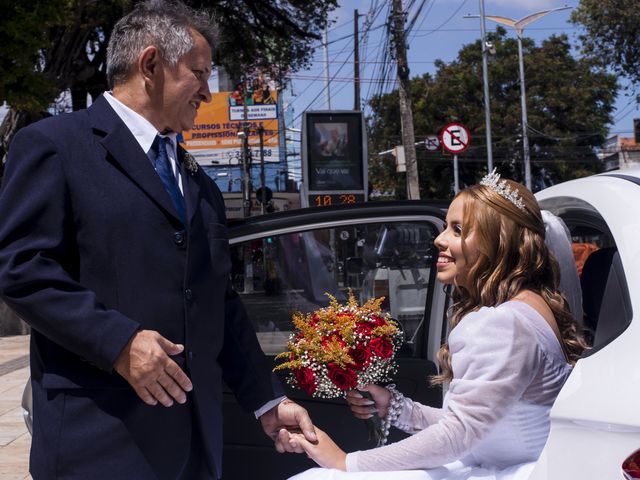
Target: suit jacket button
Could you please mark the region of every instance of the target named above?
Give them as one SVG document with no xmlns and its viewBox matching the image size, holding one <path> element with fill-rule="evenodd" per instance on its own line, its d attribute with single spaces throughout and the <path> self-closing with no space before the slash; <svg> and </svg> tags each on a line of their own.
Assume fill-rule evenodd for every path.
<svg viewBox="0 0 640 480">
<path fill-rule="evenodd" d="M 192 350 L 189 350 L 188 353 L 188 357 L 190 360 L 194 358 L 193 357 L 194 355 Z"/>
<path fill-rule="evenodd" d="M 184 246 L 185 242 L 185 235 L 183 231 L 178 231 L 174 233 L 173 239 L 176 246 L 180 247 Z"/>
<path fill-rule="evenodd" d="M 186 289 L 184 293 L 186 300 L 191 300 L 193 297 L 193 293 L 191 289 Z"/>
</svg>

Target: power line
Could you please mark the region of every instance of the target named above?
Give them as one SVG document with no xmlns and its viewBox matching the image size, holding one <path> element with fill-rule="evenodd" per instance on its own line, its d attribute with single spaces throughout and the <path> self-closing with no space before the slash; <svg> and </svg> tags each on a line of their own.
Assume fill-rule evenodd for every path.
<svg viewBox="0 0 640 480">
<path fill-rule="evenodd" d="M 303 109 L 302 113 L 299 114 L 293 119 L 293 123 L 301 117 L 303 112 L 312 107 L 326 89 L 326 86 L 323 86 L 319 93 L 308 103 L 307 107 Z M 348 57 L 343 61 L 338 69 L 329 81 L 332 82 L 338 77 L 337 76 L 346 64 L 352 60 L 353 53 L 350 53 Z M 363 30 L 363 37 L 368 36 L 370 32 L 383 26 L 375 27 L 368 23 Z M 382 7 L 373 6 L 378 10 L 374 10 L 373 19 L 374 21 Z M 342 54 L 349 44 L 350 43 L 345 43 L 345 45 L 340 52 L 333 57 L 336 58 Z M 296 100 L 290 102 L 289 107 L 291 107 Z M 317 76 L 315 81 L 319 81 L 321 77 Z M 313 79 L 309 79 L 313 82 Z M 347 38 L 346 36 L 342 38 Z M 332 42 L 327 42 L 328 44 Z"/>
<path fill-rule="evenodd" d="M 341 65 L 329 81 L 330 83 L 342 69 L 347 62 L 351 60 L 351 54 L 348 58 L 343 61 Z M 317 100 L 318 97 L 328 88 L 324 85 L 320 92 L 309 104 L 310 105 Z M 288 106 L 290 107 L 301 97 L 297 97 L 297 98 L 290 102 Z M 338 55 L 342 54 L 348 45 L 347 43 L 343 48 L 338 54 Z M 320 75 L 316 77 L 316 81 L 319 81 L 324 76 Z"/>
<path fill-rule="evenodd" d="M 331 79 L 333 81 L 343 83 L 353 83 L 354 79 L 351 77 L 336 77 Z M 308 77 L 296 75 L 290 75 L 288 78 L 298 80 L 307 80 L 314 81 L 318 78 L 310 76 Z M 376 77 L 360 77 L 360 81 L 364 83 L 377 83 L 380 79 Z"/>
<path fill-rule="evenodd" d="M 358 63 L 364 64 L 368 64 L 375 65 L 386 63 L 385 62 L 377 60 L 370 61 L 362 60 Z M 436 63 L 435 59 L 434 61 L 413 61 L 410 63 L 415 64 L 434 64 Z M 334 60 L 329 60 L 329 63 L 343 63 L 344 59 L 336 59 Z M 298 74 L 292 74 L 289 76 L 293 76 Z M 324 68 L 321 70 L 324 71 Z"/>
<path fill-rule="evenodd" d="M 622 108 L 620 110 L 616 115 L 614 118 L 614 122 L 617 122 L 621 120 L 630 114 L 633 110 L 633 109 L 630 110 L 623 115 L 624 110 L 625 110 L 630 106 L 631 106 L 635 105 L 637 109 L 637 101 L 635 97 L 634 97 Z"/>
<path fill-rule="evenodd" d="M 412 30 L 427 0 L 422 0 L 422 1 L 416 12 L 410 22 L 405 31 L 405 33 L 408 37 Z M 410 8 L 406 9 L 410 11 Z"/>
</svg>

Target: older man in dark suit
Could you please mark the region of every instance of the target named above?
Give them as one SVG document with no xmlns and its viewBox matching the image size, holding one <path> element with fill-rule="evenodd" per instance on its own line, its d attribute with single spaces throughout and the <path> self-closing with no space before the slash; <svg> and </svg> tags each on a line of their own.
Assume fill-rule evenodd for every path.
<svg viewBox="0 0 640 480">
<path fill-rule="evenodd" d="M 114 27 L 108 50 L 108 76 L 112 91 L 99 98 L 89 109 L 41 121 L 18 132 L 11 146 L 0 198 L 0 295 L 33 327 L 31 348 L 34 424 L 30 469 L 34 478 L 97 479 L 205 479 L 221 477 L 222 425 L 222 380 L 227 382 L 245 408 L 256 413 L 279 451 L 292 450 L 285 427 L 300 427 L 312 441 L 316 437 L 305 409 L 283 398 L 282 388 L 271 373 L 239 298 L 229 284 L 230 262 L 222 196 L 215 184 L 176 143 L 176 134 L 192 126 L 200 103 L 210 101 L 211 44 L 208 18 L 181 5 L 156 2 L 140 4 Z"/>
</svg>

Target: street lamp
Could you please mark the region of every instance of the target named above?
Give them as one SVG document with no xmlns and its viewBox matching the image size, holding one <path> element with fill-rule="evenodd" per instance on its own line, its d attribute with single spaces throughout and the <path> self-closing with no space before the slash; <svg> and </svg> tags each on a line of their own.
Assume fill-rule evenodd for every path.
<svg viewBox="0 0 640 480">
<path fill-rule="evenodd" d="M 488 55 L 493 55 L 495 50 L 492 44 L 486 40 L 486 34 L 484 4 L 484 0 L 479 0 L 479 5 L 480 15 L 466 15 L 462 18 L 480 18 L 482 63 L 483 81 L 483 89 L 484 103 L 487 161 L 488 173 L 493 170 L 492 138 L 491 131 L 490 99 L 489 90 L 488 65 Z"/>
<path fill-rule="evenodd" d="M 544 10 L 530 14 L 518 20 L 500 16 L 485 15 L 485 18 L 493 21 L 513 28 L 517 34 L 519 61 L 519 69 L 521 93 L 522 126 L 523 138 L 523 153 L 525 172 L 525 185 L 531 191 L 532 185 L 530 161 L 530 153 L 528 137 L 528 127 L 525 82 L 522 41 L 523 32 L 525 27 L 542 17 L 550 13 L 574 8 L 570 6 L 565 6 L 556 8 Z M 466 18 L 476 18 L 479 16 L 466 16 Z"/>
<path fill-rule="evenodd" d="M 490 173 L 493 169 L 492 137 L 491 130 L 490 101 L 488 70 L 488 60 L 489 50 L 487 42 L 486 35 L 484 4 L 484 0 L 480 0 L 479 4 L 480 10 L 481 43 L 482 53 L 483 81 L 483 89 L 485 109 L 485 120 L 487 159 L 488 172 Z"/>
</svg>

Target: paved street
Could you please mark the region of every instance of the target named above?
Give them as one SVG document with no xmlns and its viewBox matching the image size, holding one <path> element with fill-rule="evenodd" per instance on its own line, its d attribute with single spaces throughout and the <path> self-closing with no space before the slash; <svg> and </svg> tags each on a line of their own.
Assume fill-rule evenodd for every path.
<svg viewBox="0 0 640 480">
<path fill-rule="evenodd" d="M 31 438 L 23 421 L 20 403 L 24 386 L 29 376 L 28 357 L 29 335 L 8 337 L 0 337 L 0 478 L 4 480 L 17 480 L 30 479 L 28 472 L 28 460 Z"/>
</svg>

